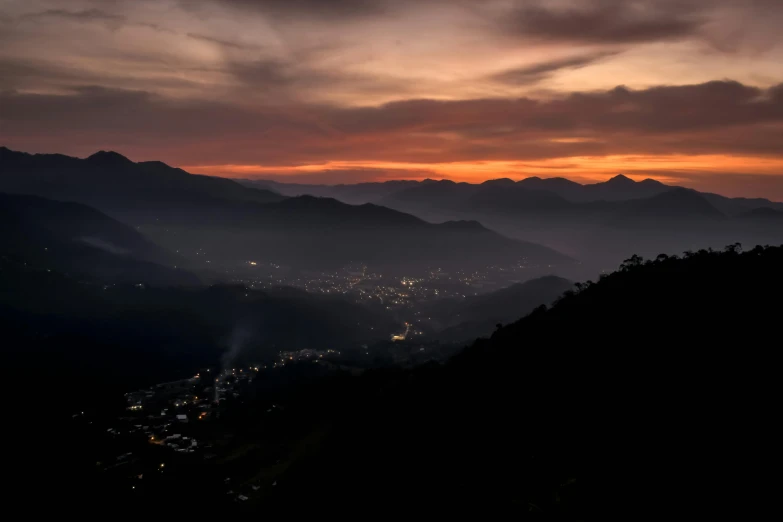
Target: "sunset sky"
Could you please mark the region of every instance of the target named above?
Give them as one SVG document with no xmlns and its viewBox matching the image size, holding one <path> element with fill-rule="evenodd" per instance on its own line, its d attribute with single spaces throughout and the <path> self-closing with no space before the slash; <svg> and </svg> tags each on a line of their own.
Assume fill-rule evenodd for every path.
<svg viewBox="0 0 783 522">
<path fill-rule="evenodd" d="M 100 149 L 115 150 L 136 161 L 160 160 L 195 173 L 316 183 L 348 183 L 391 179 L 448 178 L 463 181 L 481 181 L 498 177 L 561 176 L 580 181 L 599 181 L 621 173 L 737 196 L 760 196 L 783 201 L 783 0 L 0 0 L 0 145 L 27 152 L 56 152 L 84 157 Z"/>
</svg>

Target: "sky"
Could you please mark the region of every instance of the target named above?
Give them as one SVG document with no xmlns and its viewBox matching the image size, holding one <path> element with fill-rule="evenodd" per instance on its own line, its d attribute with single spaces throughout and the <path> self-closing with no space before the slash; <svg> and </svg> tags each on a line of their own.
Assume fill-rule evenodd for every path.
<svg viewBox="0 0 783 522">
<path fill-rule="evenodd" d="M 31 153 L 55 152 L 84 157 L 98 150 L 114 150 L 136 161 L 159 160 L 195 173 L 307 183 L 349 183 L 395 179 L 445 178 L 474 182 L 495 178 L 564 177 L 583 182 L 600 181 L 620 173 L 735 196 L 783 198 L 783 0 L 13 0 L 0 0 L 0 145 Z"/>
</svg>

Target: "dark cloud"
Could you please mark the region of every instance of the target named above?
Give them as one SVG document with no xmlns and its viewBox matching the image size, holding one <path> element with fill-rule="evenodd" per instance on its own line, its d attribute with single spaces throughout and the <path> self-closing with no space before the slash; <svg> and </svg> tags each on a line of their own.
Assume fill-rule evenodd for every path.
<svg viewBox="0 0 783 522">
<path fill-rule="evenodd" d="M 329 73 L 322 74 L 309 71 L 297 71 L 293 65 L 281 60 L 268 59 L 251 62 L 238 62 L 231 65 L 230 70 L 235 77 L 242 83 L 256 89 L 269 90 L 293 86 L 294 83 L 309 82 L 321 83 L 332 79 Z"/>
<path fill-rule="evenodd" d="M 238 42 L 195 33 L 187 33 L 187 37 L 197 40 L 203 41 L 232 49 L 245 50 L 260 50 L 262 46 Z"/>
<path fill-rule="evenodd" d="M 156 23 L 134 21 L 125 16 L 120 14 L 116 14 L 103 10 L 94 8 L 72 11 L 61 9 L 53 9 L 22 15 L 20 19 L 26 21 L 37 21 L 45 19 L 57 19 L 87 24 L 94 23 L 98 23 L 103 25 L 112 30 L 116 30 L 122 27 L 129 25 L 148 28 L 158 31 L 170 33 L 174 34 L 174 32 Z"/>
<path fill-rule="evenodd" d="M 633 2 L 624 0 L 588 0 L 574 4 L 580 7 L 558 7 L 550 2 L 533 3 L 525 2 L 505 21 L 507 29 L 523 37 L 559 41 L 606 44 L 627 43 L 677 39 L 694 34 L 705 22 L 702 11 L 706 4 L 687 0 L 679 2 L 668 0 L 646 0 Z"/>
<path fill-rule="evenodd" d="M 73 71 L 57 64 L 34 62 L 28 60 L 10 59 L 0 58 L 0 91 L 9 91 L 24 87 L 29 84 L 33 85 L 44 80 L 49 81 L 63 82 L 83 80 L 83 75 L 78 71 Z"/>
<path fill-rule="evenodd" d="M 113 28 L 119 27 L 127 22 L 127 18 L 122 15 L 111 13 L 95 8 L 76 11 L 70 11 L 62 9 L 51 9 L 40 12 L 28 14 L 21 18 L 26 19 L 57 18 L 83 23 L 100 22 L 108 25 Z"/>
<path fill-rule="evenodd" d="M 142 88 L 149 84 L 145 79 L 132 76 L 120 76 L 109 78 L 100 71 L 87 71 L 68 62 L 39 60 L 26 60 L 0 57 L 0 91 L 28 90 L 44 85 L 61 89 L 68 89 L 88 84 L 99 84 L 107 88 L 116 87 L 122 87 L 127 89 Z M 172 89 L 183 90 L 200 88 L 201 84 L 195 80 L 190 80 L 184 75 L 178 76 L 173 75 L 156 79 L 156 87 L 163 89 Z"/>
<path fill-rule="evenodd" d="M 404 94 L 410 86 L 410 82 L 399 78 L 351 73 L 328 69 L 320 69 L 301 65 L 297 62 L 272 59 L 262 59 L 256 61 L 230 63 L 228 71 L 235 77 L 244 90 L 276 96 L 278 100 L 302 99 L 306 100 L 313 92 L 326 89 L 344 89 L 358 93 L 393 93 L 397 95 Z"/>
<path fill-rule="evenodd" d="M 695 85 L 662 87 L 639 90 L 632 90 L 620 87 L 608 91 L 576 93 L 552 100 L 535 100 L 527 98 L 448 101 L 416 100 L 395 102 L 376 108 L 347 109 L 340 112 L 343 125 L 358 132 L 374 132 L 381 129 L 389 130 L 426 129 L 432 132 L 449 132 L 480 137 L 485 130 L 490 136 L 496 134 L 495 129 L 501 126 L 508 135 L 526 131 L 545 132 L 577 131 L 582 129 L 618 132 L 670 132 L 755 123 L 779 121 L 783 118 L 783 105 L 778 94 L 780 87 L 766 90 L 729 81 L 718 81 Z"/>
<path fill-rule="evenodd" d="M 507 70 L 490 76 L 490 79 L 497 82 L 512 85 L 529 85 L 540 81 L 563 69 L 576 69 L 581 68 L 601 60 L 616 53 L 603 52 L 587 55 L 562 59 L 539 63 L 528 66 Z"/>
<path fill-rule="evenodd" d="M 205 2 L 235 8 L 251 10 L 275 16 L 302 16 L 323 19 L 346 19 L 363 17 L 382 14 L 395 4 L 387 0 L 183 0 L 183 4 L 191 6 L 202 4 Z"/>
<path fill-rule="evenodd" d="M 533 160 L 551 158 L 632 154 L 730 154 L 780 158 L 780 137 L 783 133 L 783 86 L 765 90 L 732 82 L 710 82 L 705 84 L 633 90 L 618 88 L 605 92 L 576 93 L 554 100 L 510 99 L 485 99 L 454 101 L 410 100 L 368 108 L 343 108 L 313 105 L 299 101 L 247 107 L 236 104 L 199 101 L 174 101 L 144 92 L 83 88 L 62 96 L 5 93 L 0 96 L 0 143 L 23 150 L 80 151 L 81 143 L 90 149 L 121 149 L 143 158 L 156 158 L 180 164 L 249 164 L 282 165 L 310 164 L 328 161 L 445 162 L 496 160 Z"/>
</svg>

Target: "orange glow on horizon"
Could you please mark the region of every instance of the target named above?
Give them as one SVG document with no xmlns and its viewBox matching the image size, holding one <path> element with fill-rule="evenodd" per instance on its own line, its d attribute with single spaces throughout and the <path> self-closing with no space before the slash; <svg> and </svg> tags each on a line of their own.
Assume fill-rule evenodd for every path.
<svg viewBox="0 0 783 522">
<path fill-rule="evenodd" d="M 181 167 L 189 172 L 222 177 L 245 177 L 262 179 L 266 177 L 296 183 L 299 175 L 324 173 L 324 184 L 330 184 L 328 171 L 357 170 L 356 182 L 386 181 L 393 179 L 421 180 L 426 178 L 449 179 L 460 182 L 482 182 L 489 179 L 508 178 L 517 180 L 533 176 L 544 177 L 564 177 L 581 182 L 598 182 L 621 173 L 635 179 L 652 178 L 665 183 L 674 183 L 682 181 L 675 174 L 684 173 L 695 175 L 731 174 L 776 175 L 783 174 L 783 158 L 767 157 L 749 157 L 725 155 L 616 155 L 612 156 L 588 156 L 522 161 L 487 161 L 427 163 L 416 163 L 369 161 L 328 161 L 323 163 L 292 166 L 270 166 L 246 164 L 208 165 L 191 165 Z M 660 171 L 670 171 L 673 175 L 661 175 Z"/>
</svg>

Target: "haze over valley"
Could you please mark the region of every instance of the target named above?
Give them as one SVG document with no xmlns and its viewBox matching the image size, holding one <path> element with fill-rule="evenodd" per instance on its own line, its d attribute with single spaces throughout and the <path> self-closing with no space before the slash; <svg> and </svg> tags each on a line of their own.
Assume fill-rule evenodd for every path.
<svg viewBox="0 0 783 522">
<path fill-rule="evenodd" d="M 779 510 L 778 347 L 783 276 L 783 2 L 775 0 L 2 0 L 0 4 L 0 337 L 8 481 L 6 510 L 35 518 L 320 519 L 391 516 L 565 521 L 660 519 L 768 519 Z"/>
</svg>

